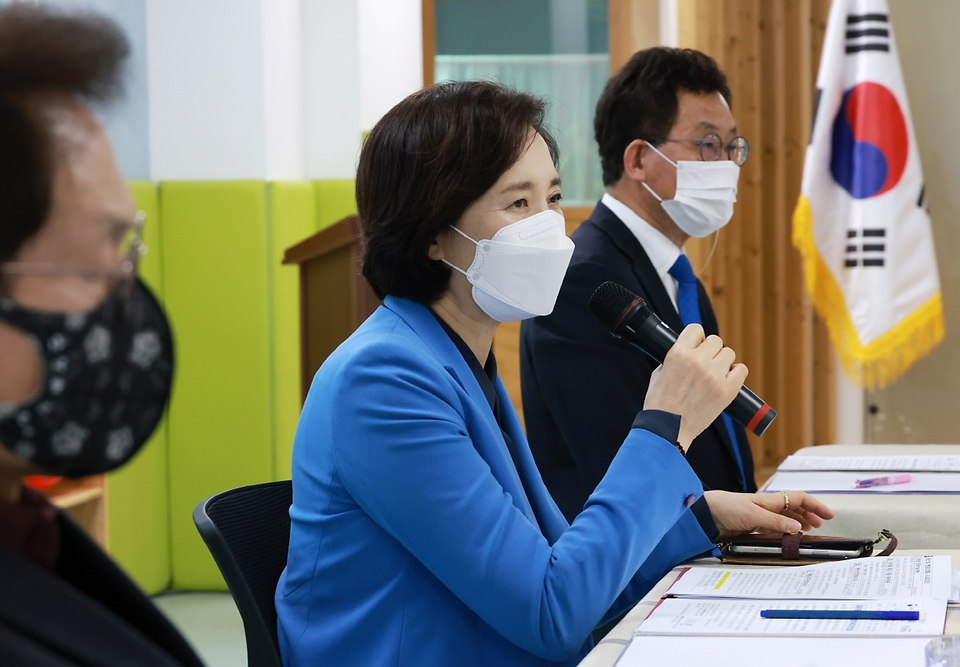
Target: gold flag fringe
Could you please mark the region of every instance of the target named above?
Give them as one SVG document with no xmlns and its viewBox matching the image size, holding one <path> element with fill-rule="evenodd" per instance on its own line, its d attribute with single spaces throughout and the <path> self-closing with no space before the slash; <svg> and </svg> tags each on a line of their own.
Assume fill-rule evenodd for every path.
<svg viewBox="0 0 960 667">
<path fill-rule="evenodd" d="M 944 325 L 940 291 L 921 305 L 890 330 L 867 345 L 862 344 L 851 319 L 843 293 L 834 276 L 818 252 L 814 239 L 812 209 L 808 200 L 801 194 L 793 218 L 793 242 L 802 255 L 806 286 L 816 311 L 826 324 L 845 374 L 854 384 L 868 389 L 883 388 L 897 379 L 917 361 L 925 356 L 943 340 Z"/>
</svg>

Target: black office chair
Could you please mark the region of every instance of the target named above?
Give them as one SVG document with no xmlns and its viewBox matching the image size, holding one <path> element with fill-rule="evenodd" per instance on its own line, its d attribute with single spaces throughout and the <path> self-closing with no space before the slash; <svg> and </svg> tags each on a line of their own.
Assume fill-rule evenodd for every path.
<svg viewBox="0 0 960 667">
<path fill-rule="evenodd" d="M 247 647 L 248 667 L 281 667 L 274 596 L 279 577 L 286 564 L 290 530 L 289 508 L 292 502 L 292 483 L 286 480 L 242 487 L 222 492 L 199 503 L 193 513 L 193 520 L 225 579 L 243 621 Z"/>
</svg>

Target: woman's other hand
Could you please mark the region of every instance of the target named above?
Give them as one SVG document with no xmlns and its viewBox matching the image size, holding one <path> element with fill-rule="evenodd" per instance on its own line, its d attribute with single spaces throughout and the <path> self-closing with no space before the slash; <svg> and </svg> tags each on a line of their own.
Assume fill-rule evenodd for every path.
<svg viewBox="0 0 960 667">
<path fill-rule="evenodd" d="M 666 355 L 663 365 L 652 374 L 643 409 L 661 410 L 679 415 L 681 420 L 678 442 L 686 451 L 693 439 L 712 423 L 725 408 L 734 400 L 748 373 L 745 364 L 735 363 L 736 353 L 724 345 L 721 339 L 714 335 L 705 338 L 702 326 L 691 323 L 680 333 L 676 342 Z"/>
<path fill-rule="evenodd" d="M 821 527 L 824 519 L 828 520 L 836 516 L 831 509 L 804 491 L 746 494 L 721 491 L 707 491 L 704 495 L 722 539 L 734 535 L 758 531 L 767 532 L 791 533 Z"/>
</svg>

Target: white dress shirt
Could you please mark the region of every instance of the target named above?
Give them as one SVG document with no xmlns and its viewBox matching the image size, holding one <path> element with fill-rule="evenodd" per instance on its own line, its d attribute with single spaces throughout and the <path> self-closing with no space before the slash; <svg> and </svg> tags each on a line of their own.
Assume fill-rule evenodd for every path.
<svg viewBox="0 0 960 667">
<path fill-rule="evenodd" d="M 640 217 L 631 209 L 608 193 L 605 193 L 600 201 L 619 218 L 637 239 L 646 252 L 650 260 L 658 274 L 675 308 L 678 308 L 677 296 L 678 282 L 668 272 L 682 252 L 668 237 Z"/>
</svg>

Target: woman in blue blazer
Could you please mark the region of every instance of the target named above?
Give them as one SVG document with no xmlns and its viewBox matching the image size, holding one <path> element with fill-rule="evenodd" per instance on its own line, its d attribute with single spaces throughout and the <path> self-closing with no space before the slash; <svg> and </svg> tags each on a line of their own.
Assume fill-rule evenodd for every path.
<svg viewBox="0 0 960 667">
<path fill-rule="evenodd" d="M 357 197 L 364 242 L 363 273 L 385 303 L 329 357 L 317 373 L 304 406 L 295 439 L 290 551 L 275 599 L 284 665 L 510 666 L 574 664 L 591 648 L 590 631 L 629 608 L 673 565 L 712 549 L 719 535 L 760 527 L 785 531 L 818 526 L 830 510 L 799 491 L 783 496 L 705 493 L 680 451 L 733 399 L 747 372 L 716 336 L 706 339 L 696 326 L 686 329 L 652 385 L 644 408 L 605 477 L 571 526 L 566 522 L 541 481 L 518 418 L 497 375 L 490 344 L 499 322 L 546 313 L 552 308 L 573 246 L 563 233 L 555 144 L 543 127 L 543 102 L 493 84 L 473 82 L 432 86 L 404 100 L 378 123 L 363 146 L 357 177 Z"/>
</svg>

